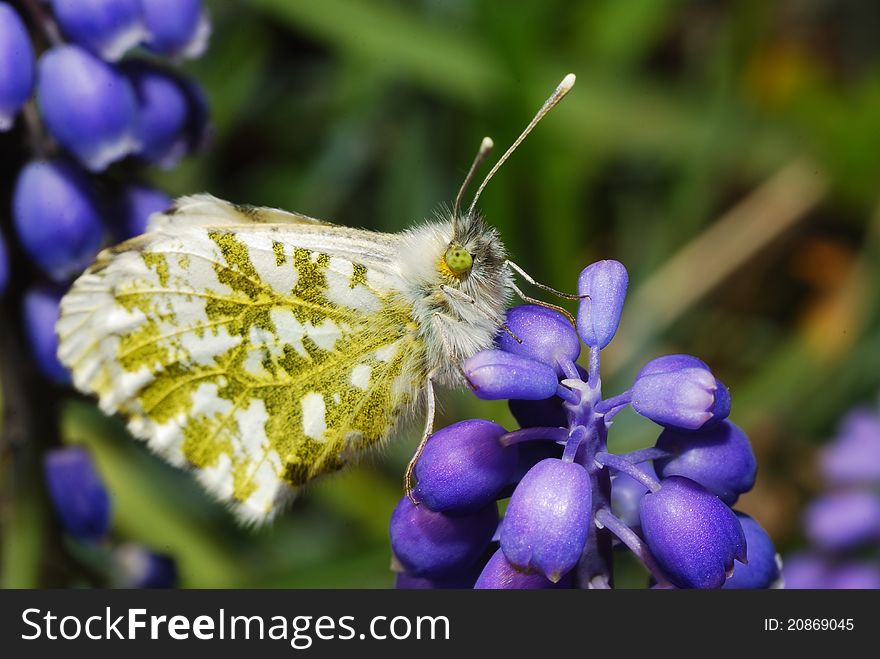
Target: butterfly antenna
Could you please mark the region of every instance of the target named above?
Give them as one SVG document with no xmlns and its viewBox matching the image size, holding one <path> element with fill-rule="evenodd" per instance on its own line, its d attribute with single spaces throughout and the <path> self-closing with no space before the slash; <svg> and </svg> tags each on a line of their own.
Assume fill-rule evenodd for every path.
<svg viewBox="0 0 880 659">
<path fill-rule="evenodd" d="M 549 111 L 571 90 L 575 83 L 576 77 L 572 72 L 564 77 L 550 97 L 546 100 L 537 113 L 521 134 L 495 164 L 480 185 L 469 208 L 468 216 L 473 215 L 477 203 L 485 187 L 499 169 L 525 138 Z"/>
<path fill-rule="evenodd" d="M 477 170 L 487 158 L 494 146 L 493 140 L 489 137 L 484 137 L 481 143 L 478 151 L 464 180 L 455 198 L 453 209 L 453 218 L 455 222 L 458 218 L 462 200 L 465 193 L 472 181 Z"/>
<path fill-rule="evenodd" d="M 511 260 L 506 261 L 507 266 L 522 276 L 527 282 L 541 289 L 549 292 L 561 298 L 571 300 L 580 300 L 591 297 L 585 294 L 581 295 L 562 292 L 548 285 L 542 283 L 536 280 L 530 275 L 520 266 Z"/>
<path fill-rule="evenodd" d="M 566 309 L 560 306 L 537 299 L 527 295 L 518 287 L 514 284 L 511 284 L 511 288 L 518 297 L 528 304 L 532 304 L 556 311 L 566 317 L 566 318 L 573 327 L 576 327 L 576 320 L 572 314 Z"/>
</svg>

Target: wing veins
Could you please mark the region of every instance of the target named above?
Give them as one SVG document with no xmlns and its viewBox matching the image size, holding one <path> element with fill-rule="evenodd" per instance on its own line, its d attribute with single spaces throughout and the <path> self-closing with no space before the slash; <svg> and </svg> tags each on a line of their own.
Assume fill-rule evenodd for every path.
<svg viewBox="0 0 880 659">
<path fill-rule="evenodd" d="M 185 334 L 188 332 L 194 332 L 198 329 L 207 329 L 223 325 L 228 323 L 236 318 L 232 317 L 196 326 L 190 326 L 183 329 L 158 336 L 130 348 L 124 352 L 117 355 L 117 359 L 122 360 L 145 348 L 167 339 Z"/>
<path fill-rule="evenodd" d="M 228 370 L 217 370 L 184 379 L 176 383 L 166 392 L 162 396 L 159 400 L 155 402 L 143 411 L 142 416 L 148 416 L 160 405 L 181 388 L 193 382 L 210 378 L 219 375 L 228 376 Z"/>
</svg>

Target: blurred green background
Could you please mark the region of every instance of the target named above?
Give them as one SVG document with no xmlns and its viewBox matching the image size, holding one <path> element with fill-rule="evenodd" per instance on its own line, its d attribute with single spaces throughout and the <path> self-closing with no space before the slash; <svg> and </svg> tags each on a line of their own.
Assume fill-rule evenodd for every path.
<svg viewBox="0 0 880 659">
<path fill-rule="evenodd" d="M 153 182 L 173 194 L 207 191 L 233 201 L 291 209 L 347 225 L 397 231 L 431 215 L 441 202 L 450 203 L 483 135 L 492 135 L 500 152 L 512 141 L 566 72 L 578 74 L 576 88 L 527 140 L 489 186 L 480 204 L 488 221 L 498 227 L 514 259 L 546 284 L 572 291 L 579 271 L 595 259 L 618 258 L 630 271 L 630 293 L 620 331 L 604 359 L 605 392 L 624 390 L 645 358 L 683 351 L 703 358 L 732 390 L 734 420 L 750 434 L 759 460 L 758 485 L 737 505 L 767 528 L 783 552 L 800 544 L 799 509 L 819 486 L 812 463 L 815 446 L 829 437 L 843 411 L 874 399 L 880 386 L 880 315 L 878 309 L 880 226 L 880 5 L 856 0 L 742 1 L 605 0 L 585 1 L 400 0 L 209 1 L 215 28 L 208 54 L 185 67 L 207 90 L 216 131 L 212 146 L 170 173 L 153 173 Z M 384 587 L 392 584 L 386 522 L 402 491 L 402 473 L 420 432 L 405 426 L 388 448 L 356 467 L 308 487 L 292 508 L 268 529 L 243 530 L 186 475 L 162 464 L 86 400 L 69 394 L 63 403 L 64 439 L 90 446 L 112 493 L 114 534 L 177 557 L 184 587 Z M 54 528 L 34 467 L 3 461 L 1 583 L 9 587 L 88 585 L 81 566 L 103 558 L 63 540 Z M 477 415 L 514 427 L 505 405 L 480 402 L 465 392 L 442 392 L 438 425 Z M 651 423 L 625 412 L 612 428 L 612 450 L 648 446 L 659 432 Z M 623 585 L 642 584 L 639 572 L 623 568 Z"/>
</svg>

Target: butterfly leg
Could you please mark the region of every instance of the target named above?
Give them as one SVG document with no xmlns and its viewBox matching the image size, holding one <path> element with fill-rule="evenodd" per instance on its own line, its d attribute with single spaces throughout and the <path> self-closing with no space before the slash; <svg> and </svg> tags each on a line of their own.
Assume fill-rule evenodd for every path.
<svg viewBox="0 0 880 659">
<path fill-rule="evenodd" d="M 488 318 L 515 340 L 519 345 L 523 343 L 522 339 L 517 336 L 500 320 L 490 315 L 476 304 L 476 300 L 471 296 L 464 292 L 446 285 L 441 285 L 440 289 L 448 298 L 462 300 L 469 303 L 478 311 Z"/>
<path fill-rule="evenodd" d="M 415 467 L 429 439 L 433 432 L 433 428 L 435 413 L 435 398 L 433 382 L 434 373 L 432 372 L 428 375 L 426 389 L 426 421 L 421 440 L 414 454 L 407 467 L 405 475 L 405 491 L 408 498 L 416 505 L 420 504 L 415 498 L 413 491 L 413 476 Z"/>
</svg>

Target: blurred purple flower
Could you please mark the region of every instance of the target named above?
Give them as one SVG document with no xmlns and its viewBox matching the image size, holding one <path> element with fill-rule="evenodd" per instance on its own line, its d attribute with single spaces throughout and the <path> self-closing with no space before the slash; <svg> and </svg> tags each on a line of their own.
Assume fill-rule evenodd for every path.
<svg viewBox="0 0 880 659">
<path fill-rule="evenodd" d="M 820 454 L 820 469 L 824 477 L 833 485 L 868 484 L 880 484 L 880 414 L 871 410 L 859 409 L 852 412 L 844 419 L 837 436 Z"/>
<path fill-rule="evenodd" d="M 149 218 L 154 213 L 168 210 L 172 204 L 172 199 L 162 191 L 140 183 L 132 183 L 125 186 L 116 197 L 114 208 L 115 211 L 111 228 L 117 241 L 125 240 L 142 234 L 146 231 Z"/>
<path fill-rule="evenodd" d="M 50 450 L 44 457 L 44 472 L 49 495 L 62 526 L 72 536 L 80 540 L 96 541 L 107 533 L 110 519 L 110 501 L 109 496 L 87 450 L 81 447 L 74 446 Z"/>
<path fill-rule="evenodd" d="M 125 544 L 117 549 L 114 556 L 118 573 L 118 587 L 126 588 L 153 589 L 162 589 L 173 588 L 178 585 L 179 577 L 176 563 L 172 557 L 162 554 L 158 554 L 142 546 L 134 544 Z"/>
<path fill-rule="evenodd" d="M 211 30 L 209 18 L 203 9 L 201 0 L 141 0 L 144 26 L 147 33 L 145 40 L 147 47 L 154 52 L 167 56 L 195 58 L 200 56 L 207 46 Z"/>
<path fill-rule="evenodd" d="M 827 494 L 813 501 L 806 510 L 804 519 L 807 536 L 819 547 L 834 551 L 849 549 L 864 543 L 880 541 L 880 495 L 870 491 L 854 490 Z"/>
<path fill-rule="evenodd" d="M 59 307 L 63 289 L 42 286 L 29 289 L 23 298 L 23 316 L 26 336 L 30 343 L 31 351 L 38 366 L 44 376 L 57 383 L 69 384 L 71 380 L 70 372 L 60 363 L 56 354 L 58 343 L 55 326 L 59 316 Z"/>
<path fill-rule="evenodd" d="M 13 196 L 13 220 L 21 244 L 30 258 L 54 281 L 62 282 L 77 274 L 93 261 L 102 243 L 104 232 L 101 215 L 92 181 L 78 168 L 62 160 L 49 161 L 33 161 L 23 168 L 16 183 Z"/>
<path fill-rule="evenodd" d="M 117 61 L 131 48 L 137 45 L 146 36 L 142 22 L 140 0 L 52 0 L 52 6 L 56 20 L 64 33 L 70 40 L 94 53 L 106 61 Z"/>
<path fill-rule="evenodd" d="M 191 141 L 188 133 L 189 117 L 189 99 L 186 91 L 176 76 L 163 69 L 148 62 L 135 60 L 124 62 L 121 68 L 130 82 L 137 98 L 139 115 L 137 130 L 138 147 L 136 152 L 139 157 L 163 169 L 173 168 L 188 151 Z"/>
<path fill-rule="evenodd" d="M 128 80 L 115 68 L 78 46 L 64 45 L 49 50 L 40 57 L 37 95 L 40 111 L 47 129 L 63 147 L 69 151 L 88 169 L 95 172 L 103 171 L 107 166 L 137 150 L 138 112 L 135 94 Z"/>
<path fill-rule="evenodd" d="M 0 132 L 8 130 L 12 127 L 17 113 L 31 95 L 34 83 L 34 71 L 35 57 L 33 48 L 25 25 L 15 10 L 7 2 L 0 2 L 0 76 Z"/>
</svg>

